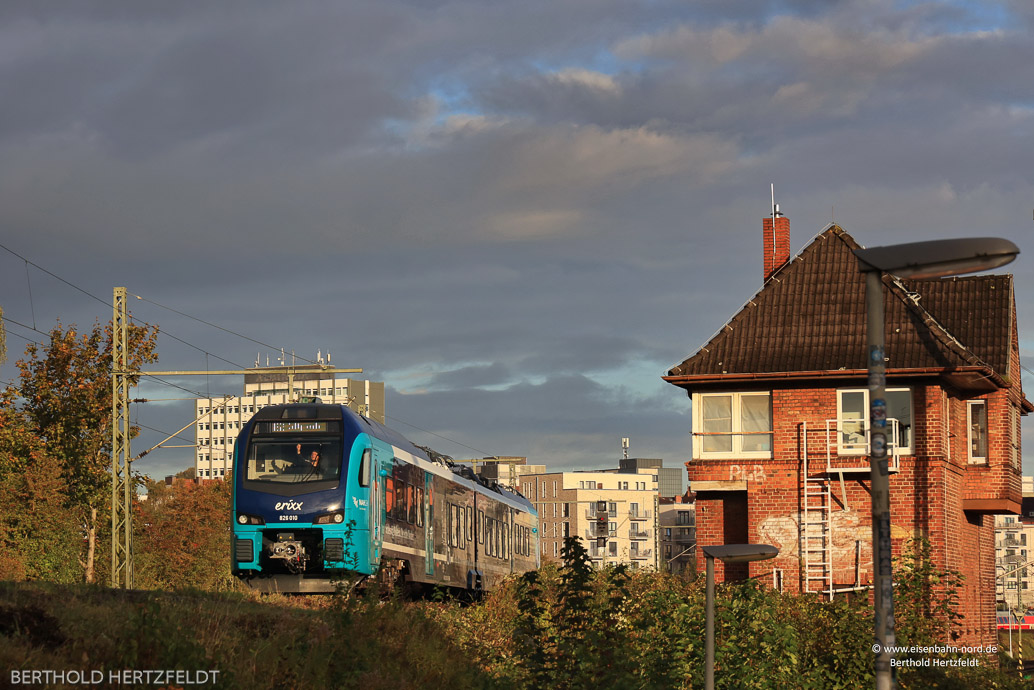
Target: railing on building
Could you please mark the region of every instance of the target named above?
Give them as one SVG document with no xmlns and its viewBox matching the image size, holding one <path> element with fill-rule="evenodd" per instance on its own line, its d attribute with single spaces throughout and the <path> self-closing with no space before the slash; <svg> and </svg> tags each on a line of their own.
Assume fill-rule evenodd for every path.
<svg viewBox="0 0 1034 690">
<path fill-rule="evenodd" d="M 826 472 L 844 473 L 859 472 L 869 473 L 871 469 L 868 460 L 870 453 L 870 436 L 869 419 L 825 419 L 825 440 Z M 906 446 L 901 443 L 902 435 L 899 420 L 892 418 L 887 418 L 890 433 L 887 444 L 888 470 L 896 473 L 900 468 L 900 458 Z M 804 430 L 807 435 L 807 423 L 804 423 Z"/>
<path fill-rule="evenodd" d="M 674 533 L 669 540 L 679 544 L 690 543 L 696 543 L 695 528 L 689 528 L 688 533 L 684 534 L 679 529 L 679 533 Z"/>
</svg>

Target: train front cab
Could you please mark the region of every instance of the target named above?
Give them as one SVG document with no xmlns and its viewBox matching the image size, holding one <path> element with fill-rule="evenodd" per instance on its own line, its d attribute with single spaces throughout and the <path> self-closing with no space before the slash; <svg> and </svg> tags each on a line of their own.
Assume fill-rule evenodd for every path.
<svg viewBox="0 0 1034 690">
<path fill-rule="evenodd" d="M 380 558 L 381 536 L 378 519 L 378 501 L 375 441 L 367 434 L 354 414 L 339 405 L 290 405 L 265 408 L 257 413 L 238 437 L 234 476 L 232 572 L 258 591 L 296 593 L 332 592 L 351 575 L 371 575 Z M 304 463 L 314 449 L 319 455 L 318 468 Z"/>
</svg>

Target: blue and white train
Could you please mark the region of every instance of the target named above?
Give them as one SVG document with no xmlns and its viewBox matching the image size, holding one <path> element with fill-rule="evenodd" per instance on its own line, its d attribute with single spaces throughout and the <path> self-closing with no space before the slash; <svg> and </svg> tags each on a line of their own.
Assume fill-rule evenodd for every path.
<svg viewBox="0 0 1034 690">
<path fill-rule="evenodd" d="M 232 570 L 243 582 L 263 592 L 305 593 L 332 592 L 342 580 L 374 575 L 388 585 L 436 585 L 478 592 L 491 589 L 505 576 L 539 568 L 538 517 L 531 503 L 521 495 L 475 477 L 469 470 L 436 460 L 391 429 L 343 406 L 316 403 L 269 406 L 256 413 L 238 436 L 233 479 Z"/>
</svg>

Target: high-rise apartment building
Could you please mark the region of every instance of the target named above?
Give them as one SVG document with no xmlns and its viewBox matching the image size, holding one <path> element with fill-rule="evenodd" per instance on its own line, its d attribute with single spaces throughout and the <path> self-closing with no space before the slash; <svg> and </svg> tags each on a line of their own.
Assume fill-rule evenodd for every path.
<svg viewBox="0 0 1034 690">
<path fill-rule="evenodd" d="M 201 398 L 195 400 L 195 469 L 197 477 L 203 479 L 221 478 L 231 471 L 236 437 L 253 414 L 264 407 L 305 399 L 317 398 L 325 403 L 346 405 L 351 409 L 381 423 L 385 422 L 384 383 L 365 380 L 356 380 L 324 372 L 319 365 L 291 367 L 271 367 L 251 369 L 245 376 L 244 394 L 240 397 L 218 398 Z"/>
<path fill-rule="evenodd" d="M 595 566 L 624 563 L 632 566 L 658 568 L 657 504 L 658 494 L 656 468 L 641 473 L 593 472 L 555 472 L 520 476 L 520 492 L 534 504 L 539 516 L 540 542 L 543 560 L 560 561 L 564 539 L 570 536 L 580 538 Z"/>
</svg>

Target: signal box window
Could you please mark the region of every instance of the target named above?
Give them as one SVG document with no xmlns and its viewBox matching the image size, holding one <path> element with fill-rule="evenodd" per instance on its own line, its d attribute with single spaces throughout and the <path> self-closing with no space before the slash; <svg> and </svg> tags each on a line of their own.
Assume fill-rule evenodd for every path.
<svg viewBox="0 0 1034 690">
<path fill-rule="evenodd" d="M 986 401 L 970 401 L 967 406 L 967 411 L 969 462 L 976 464 L 986 464 L 988 460 L 988 430 Z"/>
<path fill-rule="evenodd" d="M 838 390 L 837 435 L 837 450 L 839 455 L 864 455 L 868 453 L 869 403 L 869 389 Z M 886 389 L 888 429 L 888 444 L 895 444 L 900 454 L 913 454 L 912 432 L 913 418 L 911 390 L 907 388 Z M 887 448 L 889 453 L 894 448 Z"/>
<path fill-rule="evenodd" d="M 697 457 L 770 457 L 772 445 L 771 397 L 769 393 L 752 393 L 695 394 L 693 399 L 695 450 Z"/>
</svg>

